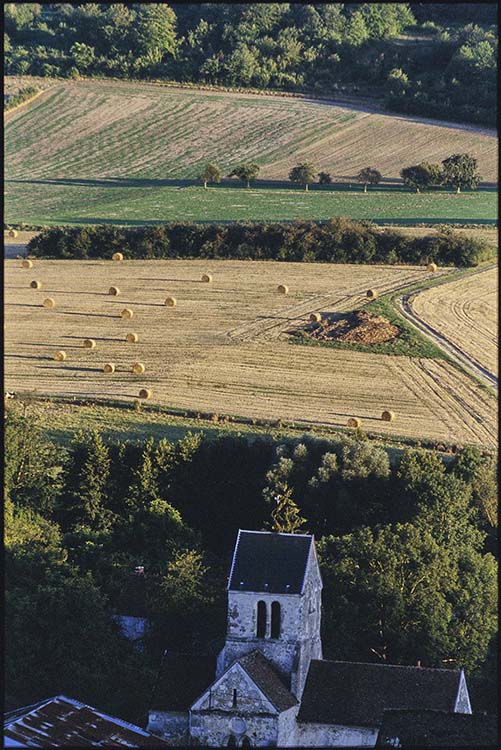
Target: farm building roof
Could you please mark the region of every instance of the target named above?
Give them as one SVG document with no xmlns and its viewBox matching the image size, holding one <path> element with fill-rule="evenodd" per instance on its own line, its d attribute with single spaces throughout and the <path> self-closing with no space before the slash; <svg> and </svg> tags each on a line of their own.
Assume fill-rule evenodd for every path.
<svg viewBox="0 0 501 750">
<path fill-rule="evenodd" d="M 453 712 L 460 682 L 461 670 L 433 669 L 408 666 L 334 661 L 312 660 L 310 666 L 302 698 L 298 721 L 303 722 L 368 726 L 380 726 L 385 709 L 435 709 Z"/>
<path fill-rule="evenodd" d="M 298 703 L 297 699 L 287 688 L 270 662 L 257 649 L 240 658 L 238 662 L 244 669 L 252 680 L 262 691 L 275 707 L 280 712 L 287 710 Z"/>
<path fill-rule="evenodd" d="M 239 530 L 235 547 L 228 586 L 230 590 L 261 592 L 279 594 L 298 594 L 302 593 L 308 558 L 313 539 L 313 535 L 293 534 Z"/>
<path fill-rule="evenodd" d="M 155 694 L 152 700 L 151 709 L 165 711 L 187 711 L 193 703 L 207 688 L 213 682 L 216 669 L 216 658 L 207 656 L 169 653 L 164 656 Z"/>
<path fill-rule="evenodd" d="M 34 747 L 42 748 L 65 747 L 127 747 L 131 748 L 154 747 L 168 747 L 167 743 L 143 729 L 117 718 L 108 715 L 76 700 L 60 695 L 39 702 L 35 704 L 9 712 L 4 718 L 4 747 Z"/>
<path fill-rule="evenodd" d="M 399 742 L 403 747 L 410 746 L 463 747 L 482 747 L 497 746 L 497 716 L 478 714 L 465 714 L 434 710 L 397 709 L 384 711 L 382 724 L 378 736 L 376 747 L 395 747 L 394 741 L 398 738 Z"/>
</svg>

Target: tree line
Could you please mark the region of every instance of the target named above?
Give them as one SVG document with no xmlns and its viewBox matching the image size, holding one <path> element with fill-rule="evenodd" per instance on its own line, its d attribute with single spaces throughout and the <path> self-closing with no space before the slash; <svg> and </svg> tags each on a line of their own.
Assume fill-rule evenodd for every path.
<svg viewBox="0 0 501 750">
<path fill-rule="evenodd" d="M 67 449 L 47 440 L 33 415 L 9 409 L 6 416 L 5 439 L 6 708 L 29 704 L 47 695 L 64 693 L 136 722 L 145 715 L 163 649 L 215 654 L 224 640 L 226 616 L 225 586 L 237 528 L 314 532 L 323 580 L 322 632 L 325 658 L 412 664 L 419 658 L 424 666 L 466 668 L 475 709 L 489 708 L 489 692 L 495 684 L 496 582 L 496 457 L 472 447 L 458 449 L 446 463 L 438 453 L 413 448 L 393 456 L 359 432 L 330 440 L 253 438 L 233 435 L 209 439 L 201 434 L 188 434 L 180 440 L 109 441 L 97 432 L 78 432 Z M 113 617 L 116 613 L 147 617 L 152 624 L 141 654 L 119 633 Z"/>
<path fill-rule="evenodd" d="M 454 187 L 459 194 L 462 188 L 476 189 L 482 178 L 478 171 L 476 158 L 466 153 L 452 155 L 443 160 L 441 164 L 434 164 L 423 161 L 418 164 L 403 168 L 400 173 L 403 183 L 418 193 L 423 190 L 442 185 Z M 330 173 L 322 171 L 317 174 L 315 166 L 309 162 L 304 162 L 293 167 L 290 171 L 288 177 L 293 184 L 299 184 L 307 191 L 310 184 L 314 183 L 317 176 L 319 184 L 324 186 L 332 184 L 332 177 Z M 260 169 L 259 165 L 252 163 L 242 163 L 232 170 L 228 177 L 236 177 L 249 188 L 251 183 L 257 179 Z M 383 179 L 382 173 L 374 167 L 369 166 L 362 169 L 356 176 L 356 180 L 364 186 L 364 193 L 369 185 L 378 185 Z M 221 183 L 222 171 L 217 164 L 207 163 L 199 178 L 206 190 L 209 183 Z"/>
<path fill-rule="evenodd" d="M 46 227 L 28 242 L 27 251 L 30 256 L 69 259 L 111 258 L 114 252 L 122 252 L 126 258 L 192 258 L 235 259 L 344 263 L 411 264 L 415 265 L 433 263 L 463 267 L 474 266 L 494 255 L 495 251 L 485 240 L 463 235 L 445 227 L 432 234 L 420 237 L 404 235 L 394 230 L 381 231 L 380 227 L 367 221 L 357 221 L 342 217 L 336 217 L 324 222 L 297 220 L 289 222 L 235 222 L 224 224 L 211 224 L 171 222 L 166 224 L 128 228 L 115 225 L 105 225 L 74 227 L 68 226 Z"/>
<path fill-rule="evenodd" d="M 436 4 L 378 3 L 264 3 L 234 4 L 220 3 L 180 4 L 151 3 L 5 3 L 5 69 L 7 74 L 76 77 L 82 75 L 169 80 L 233 87 L 305 92 L 334 98 L 348 94 L 377 97 L 396 111 L 495 125 L 497 34 L 495 4 L 457 4 L 445 11 Z"/>
</svg>

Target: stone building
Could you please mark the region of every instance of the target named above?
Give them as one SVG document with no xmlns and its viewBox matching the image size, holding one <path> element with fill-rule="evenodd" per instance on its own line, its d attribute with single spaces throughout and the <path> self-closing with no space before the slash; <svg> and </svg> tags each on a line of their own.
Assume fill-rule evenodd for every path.
<svg viewBox="0 0 501 750">
<path fill-rule="evenodd" d="M 203 660 L 190 671 L 186 662 L 181 678 L 188 688 L 177 687 L 163 703 L 161 695 L 149 714 L 148 730 L 161 736 L 174 746 L 186 744 L 219 747 L 375 747 L 385 709 L 430 709 L 470 714 L 471 708 L 463 671 L 323 660 L 320 632 L 322 583 L 313 536 L 239 530 L 228 582 L 227 630 L 225 644 L 217 659 L 214 681 L 199 692 L 201 671 L 208 668 Z"/>
</svg>

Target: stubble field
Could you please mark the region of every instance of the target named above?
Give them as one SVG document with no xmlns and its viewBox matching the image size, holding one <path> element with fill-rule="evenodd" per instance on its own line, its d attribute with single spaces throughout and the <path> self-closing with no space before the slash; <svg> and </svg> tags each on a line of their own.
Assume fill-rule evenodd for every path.
<svg viewBox="0 0 501 750">
<path fill-rule="evenodd" d="M 498 365 L 498 329 L 497 314 L 498 292 L 498 272 L 496 268 L 471 275 L 445 285 L 423 291 L 413 299 L 412 306 L 419 317 L 439 331 L 470 357 L 492 374 L 497 375 Z"/>
<path fill-rule="evenodd" d="M 468 151 L 477 157 L 484 181 L 497 181 L 497 141 L 495 132 L 476 127 L 437 123 L 294 98 L 174 89 L 140 82 L 69 81 L 56 83 L 32 102 L 6 115 L 5 177 L 7 222 L 41 225 L 55 223 L 111 223 L 136 224 L 174 220 L 215 221 L 309 218 L 324 219 L 338 214 L 355 218 L 406 223 L 495 222 L 496 194 L 494 190 L 457 195 L 449 191 L 416 195 L 398 187 L 400 169 L 409 163 L 409 144 L 412 144 L 412 161 L 440 161 L 455 152 Z M 224 177 L 242 161 L 254 161 L 261 166 L 259 190 L 224 186 L 206 191 L 192 184 L 208 161 L 219 163 Z M 287 181 L 290 168 L 303 160 L 312 161 L 318 171 L 329 171 L 338 184 L 336 190 L 291 190 Z M 378 168 L 388 182 L 385 188 L 364 195 L 355 183 L 356 173 L 369 163 Z"/>
<path fill-rule="evenodd" d="M 260 419 L 295 420 L 315 425 L 344 426 L 351 415 L 361 417 L 364 429 L 385 434 L 494 446 L 496 437 L 495 398 L 444 360 L 419 359 L 290 345 L 285 331 L 307 320 L 310 312 L 345 311 L 364 304 L 369 286 L 382 293 L 402 288 L 426 277 L 424 268 L 231 261 L 141 261 L 114 262 L 36 261 L 33 270 L 22 269 L 18 260 L 6 262 L 6 354 L 5 387 L 9 390 L 130 401 L 137 399 L 140 387 L 152 388 L 152 402 L 171 407 Z M 393 409 L 398 416 L 394 423 L 381 422 L 382 409 Z M 146 372 L 138 377 L 129 371 L 135 360 L 145 363 Z M 138 344 L 126 344 L 124 335 L 131 330 L 140 335 Z M 106 376 L 101 369 L 106 361 L 116 364 L 116 374 Z M 62 348 L 68 353 L 66 362 L 54 362 L 53 353 Z M 127 306 L 135 312 L 132 321 L 120 319 L 120 311 Z M 57 300 L 55 310 L 44 309 L 41 301 L 49 296 Z M 163 303 L 168 294 L 177 298 L 177 306 L 169 309 Z M 276 294 L 279 282 L 289 285 L 289 296 Z M 213 284 L 204 283 L 199 280 L 205 271 L 213 272 Z M 83 349 L 84 338 L 96 339 L 95 350 Z M 117 298 L 106 294 L 112 283 L 122 290 Z M 28 286 L 33 278 L 42 281 L 43 289 L 35 291 Z"/>
</svg>

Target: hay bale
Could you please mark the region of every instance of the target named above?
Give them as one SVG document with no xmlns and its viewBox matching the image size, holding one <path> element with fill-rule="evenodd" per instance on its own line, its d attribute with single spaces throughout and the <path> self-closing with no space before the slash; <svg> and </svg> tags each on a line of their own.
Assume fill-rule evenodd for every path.
<svg viewBox="0 0 501 750">
<path fill-rule="evenodd" d="M 67 359 L 67 355 L 65 351 L 61 350 L 58 350 L 54 355 L 54 359 L 57 361 L 63 361 Z"/>
<path fill-rule="evenodd" d="M 211 274 L 204 273 L 201 278 L 201 281 L 207 283 L 211 283 L 213 279 Z"/>
<path fill-rule="evenodd" d="M 130 343 L 136 343 L 139 341 L 139 337 L 137 333 L 131 332 L 126 334 L 126 341 Z"/>
<path fill-rule="evenodd" d="M 119 288 L 115 286 L 111 286 L 109 289 L 108 294 L 112 296 L 117 296 L 120 294 L 120 290 Z"/>
<path fill-rule="evenodd" d="M 143 399 L 147 399 L 151 398 L 152 394 L 152 393 L 151 389 L 144 388 L 139 391 L 139 397 Z"/>
<path fill-rule="evenodd" d="M 117 252 L 112 255 L 112 260 L 115 261 L 123 261 L 124 259 L 123 253 Z"/>
<path fill-rule="evenodd" d="M 29 259 L 23 259 L 21 264 L 22 268 L 28 268 L 28 269 L 33 267 L 33 262 Z"/>
<path fill-rule="evenodd" d="M 427 265 L 427 270 L 431 272 L 436 272 L 438 267 L 437 266 L 434 262 L 432 262 Z"/>
<path fill-rule="evenodd" d="M 30 287 L 34 289 L 40 289 L 42 288 L 42 284 L 40 281 L 34 280 L 30 283 Z"/>
<path fill-rule="evenodd" d="M 278 285 L 277 289 L 278 293 L 286 295 L 287 295 L 289 291 L 288 286 L 280 284 L 282 285 Z"/>
<path fill-rule="evenodd" d="M 145 371 L 145 366 L 142 362 L 137 362 L 133 364 L 132 368 L 132 372 L 135 374 L 139 375 L 144 373 Z"/>
<path fill-rule="evenodd" d="M 173 297 L 167 297 L 165 301 L 165 305 L 171 307 L 175 307 L 177 304 L 177 302 L 175 298 Z"/>
<path fill-rule="evenodd" d="M 108 374 L 112 374 L 114 373 L 116 368 L 114 363 L 106 363 L 103 367 L 103 369 L 104 373 Z"/>
<path fill-rule="evenodd" d="M 45 298 L 42 304 L 46 308 L 51 309 L 55 307 L 56 305 L 56 303 L 54 299 L 52 298 Z"/>
<path fill-rule="evenodd" d="M 350 417 L 347 422 L 347 427 L 360 428 L 362 423 L 362 422 L 360 418 L 352 417 Z"/>
<path fill-rule="evenodd" d="M 387 410 L 382 411 L 381 419 L 384 421 L 392 422 L 394 421 L 396 416 L 394 412 Z"/>
<path fill-rule="evenodd" d="M 17 230 L 13 229 L 10 229 L 8 233 L 9 237 L 14 238 L 15 238 L 19 235 L 18 234 Z"/>
<path fill-rule="evenodd" d="M 376 299 L 378 296 L 378 292 L 372 289 L 368 289 L 370 290 L 367 290 L 366 295 L 369 299 Z"/>
<path fill-rule="evenodd" d="M 124 319 L 131 319 L 133 316 L 133 312 L 130 308 L 126 308 L 121 311 L 121 317 Z"/>
<path fill-rule="evenodd" d="M 92 349 L 96 348 L 97 345 L 95 340 L 91 339 L 85 339 L 83 342 L 83 347 L 85 348 Z"/>
<path fill-rule="evenodd" d="M 318 313 L 311 313 L 309 317 L 309 319 L 311 322 L 315 322 L 317 323 L 321 322 L 321 315 Z"/>
</svg>

